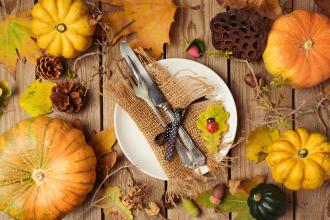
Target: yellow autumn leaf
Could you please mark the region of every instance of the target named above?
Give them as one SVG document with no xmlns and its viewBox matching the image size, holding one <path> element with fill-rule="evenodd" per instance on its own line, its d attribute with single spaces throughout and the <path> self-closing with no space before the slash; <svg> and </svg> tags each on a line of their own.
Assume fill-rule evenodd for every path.
<svg viewBox="0 0 330 220">
<path fill-rule="evenodd" d="M 259 127 L 255 129 L 254 129 L 249 135 L 247 142 L 245 146 L 247 152 L 245 156 L 251 160 L 258 162 L 264 160 L 268 152 L 268 146 L 270 146 L 274 141 L 278 140 L 278 139 L 280 135 L 280 130 L 277 128 L 263 127 Z"/>
<path fill-rule="evenodd" d="M 52 89 L 56 84 L 57 83 L 49 82 L 41 82 L 40 80 L 36 80 L 25 90 L 22 96 L 19 101 L 19 105 L 20 105 L 22 109 L 30 115 L 34 117 L 36 116 L 48 114 L 52 112 L 52 103 L 50 97 L 52 90 Z"/>
<path fill-rule="evenodd" d="M 105 130 L 95 134 L 90 138 L 89 143 L 94 149 L 95 152 L 98 158 L 105 155 L 111 152 L 112 150 L 113 145 L 115 144 L 116 140 L 115 132 L 113 128 L 112 128 Z"/>
<path fill-rule="evenodd" d="M 207 107 L 204 111 L 200 113 L 199 118 L 197 124 L 197 128 L 198 128 L 203 139 L 205 140 L 207 149 L 208 149 L 209 153 L 213 154 L 217 154 L 219 150 L 219 146 L 221 142 L 222 136 L 229 128 L 227 121 L 229 117 L 229 113 L 225 111 L 224 107 L 220 104 L 212 104 L 207 106 Z M 206 127 L 207 123 L 207 119 L 208 119 L 213 117 L 218 126 L 218 130 L 216 132 L 212 133 L 209 132 Z"/>
<path fill-rule="evenodd" d="M 174 20 L 174 15 L 177 8 L 172 0 L 100 0 L 104 3 L 109 3 L 109 4 L 122 7 L 123 10 L 118 12 L 108 12 L 104 14 L 103 21 L 110 26 L 114 34 L 113 43 L 116 43 L 120 38 L 128 36 L 132 34 L 136 35 L 130 42 L 131 47 L 135 48 L 140 47 L 147 49 L 151 49 L 151 55 L 155 58 L 159 58 L 163 52 L 163 45 L 170 42 L 169 33 L 171 25 Z"/>
<path fill-rule="evenodd" d="M 220 5 L 224 8 L 226 7 L 230 7 L 232 9 L 240 9 L 244 8 L 251 11 L 256 12 L 257 12 L 261 15 L 267 17 L 272 20 L 274 20 L 281 16 L 283 14 L 282 11 L 281 4 L 280 6 L 279 0 L 248 0 L 250 1 L 242 0 L 224 0 L 222 1 L 218 1 Z"/>
<path fill-rule="evenodd" d="M 32 36 L 31 28 L 30 23 L 30 12 L 21 12 L 19 13 L 13 13 L 0 21 L 0 63 L 3 63 L 7 71 L 15 77 L 16 64 L 18 59 L 23 59 L 35 65 L 37 58 L 41 56 L 41 52 L 35 41 L 31 38 Z"/>
</svg>

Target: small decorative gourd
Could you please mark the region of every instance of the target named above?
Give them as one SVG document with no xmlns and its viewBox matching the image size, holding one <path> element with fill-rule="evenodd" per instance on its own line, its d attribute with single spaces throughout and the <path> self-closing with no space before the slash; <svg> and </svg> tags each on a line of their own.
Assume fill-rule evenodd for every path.
<svg viewBox="0 0 330 220">
<path fill-rule="evenodd" d="M 291 190 L 308 189 L 314 189 L 320 187 L 326 180 L 330 178 L 330 143 L 326 136 L 317 132 L 310 133 L 306 128 L 299 128 L 298 129 L 285 131 L 278 140 L 268 147 L 268 154 L 266 158 L 266 161 L 272 173 L 274 180 L 279 183 L 283 183 L 285 187 Z"/>
<path fill-rule="evenodd" d="M 88 7 L 84 0 L 41 0 L 32 8 L 32 32 L 35 36 L 39 47 L 46 50 L 49 54 L 58 57 L 62 56 L 66 58 L 73 58 L 79 55 L 79 53 L 85 51 L 91 46 L 93 35 L 95 28 L 95 24 L 92 22 Z"/>
<path fill-rule="evenodd" d="M 79 205 L 83 202 L 87 194 L 92 190 L 96 176 L 95 168 L 96 166 L 96 159 L 92 148 L 86 142 L 83 134 L 80 130 L 76 129 L 69 123 L 58 119 L 54 119 L 44 116 L 40 116 L 33 118 L 24 120 L 18 123 L 0 137 L 0 210 L 17 219 L 32 220 L 59 219 Z"/>
<path fill-rule="evenodd" d="M 276 220 L 283 216 L 286 211 L 288 207 L 288 203 L 286 197 L 284 193 L 280 188 L 273 184 L 268 184 L 262 183 L 257 186 L 251 190 L 249 197 L 247 202 L 250 209 L 251 215 L 258 220 Z"/>
</svg>

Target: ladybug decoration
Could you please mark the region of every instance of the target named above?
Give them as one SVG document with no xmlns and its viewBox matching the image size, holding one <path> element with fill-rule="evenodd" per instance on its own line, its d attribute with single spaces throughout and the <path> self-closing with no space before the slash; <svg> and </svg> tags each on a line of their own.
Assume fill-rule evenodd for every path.
<svg viewBox="0 0 330 220">
<path fill-rule="evenodd" d="M 215 118 L 208 118 L 207 121 L 206 128 L 208 132 L 213 133 L 217 131 L 218 129 L 218 124 L 215 120 Z"/>
</svg>

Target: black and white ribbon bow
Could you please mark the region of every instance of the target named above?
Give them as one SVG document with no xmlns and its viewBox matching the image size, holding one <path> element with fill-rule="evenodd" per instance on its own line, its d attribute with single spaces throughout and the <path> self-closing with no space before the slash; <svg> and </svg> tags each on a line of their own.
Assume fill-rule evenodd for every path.
<svg viewBox="0 0 330 220">
<path fill-rule="evenodd" d="M 167 145 L 164 158 L 169 161 L 173 159 L 175 147 L 177 140 L 177 138 L 178 130 L 183 120 L 184 115 L 185 111 L 184 109 L 178 109 L 174 111 L 174 118 L 173 122 L 168 124 L 166 127 L 165 131 L 160 134 L 156 136 L 155 141 L 158 145 L 163 145 L 161 144 L 167 143 Z"/>
</svg>

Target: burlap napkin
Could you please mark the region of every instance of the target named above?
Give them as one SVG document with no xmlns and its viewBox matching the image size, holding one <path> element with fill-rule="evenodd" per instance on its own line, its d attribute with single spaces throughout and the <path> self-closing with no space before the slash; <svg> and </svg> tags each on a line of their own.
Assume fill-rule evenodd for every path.
<svg viewBox="0 0 330 220">
<path fill-rule="evenodd" d="M 164 159 L 165 146 L 159 146 L 154 143 L 155 136 L 164 131 L 164 129 L 156 117 L 144 101 L 136 97 L 128 81 L 122 75 L 129 71 L 123 63 L 118 63 L 118 67 L 111 77 L 109 84 L 109 89 L 119 105 L 130 115 L 146 138 L 148 142 L 155 154 L 168 178 L 171 183 L 173 190 L 179 193 L 194 194 L 199 191 L 201 183 L 207 180 L 206 178 L 193 172 L 181 164 L 177 154 L 171 162 Z M 212 95 L 214 88 L 206 83 L 198 77 L 191 77 L 183 76 L 179 73 L 172 75 L 162 66 L 158 64 L 151 59 L 144 53 L 140 51 L 140 59 L 145 64 L 146 68 L 165 96 L 167 101 L 174 109 L 179 108 L 187 108 L 183 123 L 183 126 L 192 138 L 194 142 L 207 158 L 207 164 L 210 170 L 209 174 L 216 176 L 224 165 L 218 163 L 214 157 L 208 154 L 204 141 L 200 135 L 196 125 L 200 112 L 204 110 L 207 106 L 215 101 L 207 101 L 191 104 L 193 101 L 205 96 Z"/>
</svg>

